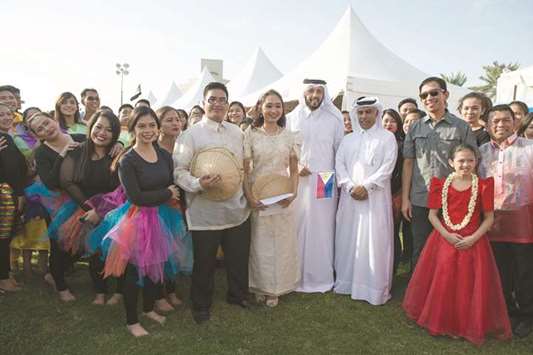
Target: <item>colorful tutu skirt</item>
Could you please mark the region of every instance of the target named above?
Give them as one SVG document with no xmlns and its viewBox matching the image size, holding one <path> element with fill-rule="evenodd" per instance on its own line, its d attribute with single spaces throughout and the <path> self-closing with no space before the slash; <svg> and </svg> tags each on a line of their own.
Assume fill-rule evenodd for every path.
<svg viewBox="0 0 533 355">
<path fill-rule="evenodd" d="M 444 239 L 435 229 L 428 239 L 420 257 L 404 297 L 403 307 L 408 317 L 416 321 L 418 325 L 427 329 L 431 335 L 444 335 L 462 337 L 477 345 L 481 345 L 488 335 L 503 340 L 511 338 L 511 329 L 497 267 L 488 241 L 485 236 L 480 239 L 471 247 L 465 250 L 458 250 Z"/>
<path fill-rule="evenodd" d="M 109 213 L 103 222 L 92 234 L 91 240 L 103 239 L 100 246 L 103 258 L 105 258 L 104 277 L 112 276 L 119 277 L 123 275 L 128 264 L 134 265 L 138 273 L 138 284 L 142 286 L 145 276 L 155 283 L 160 283 L 167 279 L 174 279 L 180 270 L 190 270 L 192 263 L 192 250 L 190 256 L 187 250 L 187 234 L 182 215 L 177 205 L 166 204 L 156 207 L 142 207 L 131 204 L 128 200 L 124 205 Z"/>
<path fill-rule="evenodd" d="M 48 218 L 52 219 L 62 206 L 72 199 L 64 192 L 50 190 L 40 181 L 36 181 L 24 189 L 26 200 L 29 205 L 26 209 L 25 212 L 26 219 L 30 219 L 38 216 L 42 217 L 45 216 Z M 42 213 L 44 208 L 46 215 Z"/>
<path fill-rule="evenodd" d="M 24 222 L 21 228 L 17 228 L 15 235 L 10 245 L 12 249 L 45 251 L 49 250 L 48 225 L 50 218 L 69 197 L 65 194 L 49 190 L 41 181 L 36 181 L 24 190 L 26 201 L 24 207 Z"/>
<path fill-rule="evenodd" d="M 88 237 L 90 233 L 95 227 L 91 222 L 83 220 L 82 217 L 86 212 L 77 205 L 74 201 L 70 200 L 64 204 L 57 212 L 48 228 L 48 232 L 50 239 L 58 241 L 60 248 L 72 255 L 82 255 L 91 254 Z M 106 214 L 118 206 L 124 203 L 125 199 L 125 195 L 122 186 L 110 193 L 94 195 L 85 203 L 95 210 L 101 220 L 104 219 Z"/>
</svg>

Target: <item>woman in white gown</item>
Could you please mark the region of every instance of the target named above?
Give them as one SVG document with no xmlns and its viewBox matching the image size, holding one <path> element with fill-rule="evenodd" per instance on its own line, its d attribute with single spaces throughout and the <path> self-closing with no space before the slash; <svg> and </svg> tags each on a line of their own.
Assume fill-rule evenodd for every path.
<svg viewBox="0 0 533 355">
<path fill-rule="evenodd" d="M 245 131 L 244 149 L 245 155 L 244 166 L 245 172 L 244 187 L 245 193 L 250 205 L 254 209 L 251 220 L 252 230 L 249 265 L 249 284 L 251 292 L 256 293 L 256 299 L 260 302 L 265 302 L 267 306 L 273 307 L 277 305 L 279 296 L 295 290 L 298 285 L 300 277 L 297 236 L 291 202 L 295 199 L 298 188 L 298 161 L 299 147 L 295 134 L 285 129 L 286 118 L 284 112 L 282 97 L 277 92 L 270 90 L 263 95 L 257 105 L 259 116 L 252 126 Z M 278 206 L 264 206 L 254 194 L 252 187 L 257 178 L 271 175 L 281 175 L 289 178 L 293 195 L 277 203 Z"/>
</svg>

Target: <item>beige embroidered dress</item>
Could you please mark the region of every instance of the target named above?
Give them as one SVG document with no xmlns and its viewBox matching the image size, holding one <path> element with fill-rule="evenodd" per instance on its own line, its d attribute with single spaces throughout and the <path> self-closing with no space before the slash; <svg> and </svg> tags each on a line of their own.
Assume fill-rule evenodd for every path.
<svg viewBox="0 0 533 355">
<path fill-rule="evenodd" d="M 252 292 L 265 295 L 278 296 L 295 290 L 299 283 L 300 275 L 300 265 L 298 253 L 298 244 L 293 209 L 294 203 L 287 208 L 277 209 L 273 215 L 265 215 L 257 211 L 252 212 L 251 225 L 252 229 L 249 266 L 249 285 Z M 299 145 L 296 141 L 296 135 L 283 128 L 277 135 L 268 136 L 262 128 L 250 128 L 245 132 L 244 147 L 245 159 L 251 159 L 253 163 L 253 168 L 250 178 L 252 186 L 256 178 L 264 175 L 275 174 L 289 176 L 289 160 L 291 156 L 299 157 Z"/>
</svg>

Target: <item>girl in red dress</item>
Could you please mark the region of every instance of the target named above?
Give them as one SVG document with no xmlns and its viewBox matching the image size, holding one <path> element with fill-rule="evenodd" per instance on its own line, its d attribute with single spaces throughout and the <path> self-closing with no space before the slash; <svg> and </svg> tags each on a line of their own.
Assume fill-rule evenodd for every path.
<svg viewBox="0 0 533 355">
<path fill-rule="evenodd" d="M 475 173 L 477 160 L 474 148 L 468 145 L 459 145 L 452 150 L 449 162 L 455 171 L 445 179 L 432 178 L 428 197 L 429 219 L 434 228 L 426 243 L 407 289 L 403 303 L 403 307 L 409 317 L 428 330 L 431 335 L 445 335 L 464 338 L 477 345 L 481 345 L 488 334 L 502 340 L 511 338 L 511 329 L 497 268 L 486 234 L 494 221 L 494 182 L 492 178 L 479 179 Z"/>
</svg>

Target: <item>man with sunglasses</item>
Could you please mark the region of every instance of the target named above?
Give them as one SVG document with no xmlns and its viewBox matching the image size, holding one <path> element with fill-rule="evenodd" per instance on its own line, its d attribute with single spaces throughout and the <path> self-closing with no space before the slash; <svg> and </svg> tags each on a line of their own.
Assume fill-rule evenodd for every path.
<svg viewBox="0 0 533 355">
<path fill-rule="evenodd" d="M 224 255 L 224 262 L 227 272 L 228 291 L 226 297 L 226 302 L 248 309 L 248 264 L 251 232 L 249 217 L 250 212 L 242 187 L 232 196 L 221 201 L 209 199 L 204 192 L 222 182 L 223 177 L 217 174 L 212 174 L 196 177 L 191 175 L 190 168 L 193 158 L 198 152 L 210 148 L 222 148 L 231 152 L 237 160 L 243 162 L 244 150 L 244 136 L 239 127 L 225 120 L 228 109 L 228 91 L 223 83 L 213 82 L 204 87 L 203 98 L 204 117 L 188 129 L 179 137 L 173 153 L 175 182 L 185 191 L 187 208 L 186 213 L 188 227 L 192 232 L 194 261 L 191 286 L 192 314 L 196 323 L 200 324 L 209 320 L 213 294 L 217 250 L 221 244 Z"/>
<path fill-rule="evenodd" d="M 81 102 L 85 109 L 80 115 L 81 119 L 85 123 L 89 121 L 92 116 L 100 107 L 100 99 L 97 90 L 92 88 L 85 88 L 81 93 Z"/>
<path fill-rule="evenodd" d="M 436 77 L 430 77 L 422 81 L 419 87 L 419 96 L 427 112 L 427 116 L 416 121 L 411 125 L 404 141 L 403 150 L 404 159 L 402 177 L 402 213 L 407 220 L 411 222 L 413 237 L 413 250 L 412 263 L 414 267 L 427 239 L 433 228 L 428 219 L 427 197 L 429 184 L 432 177 L 444 178 L 453 171 L 448 163 L 449 153 L 454 146 L 465 143 L 477 148 L 476 140 L 468 124 L 451 113 L 447 109 L 447 101 L 449 94 L 446 83 L 443 79 Z"/>
</svg>

